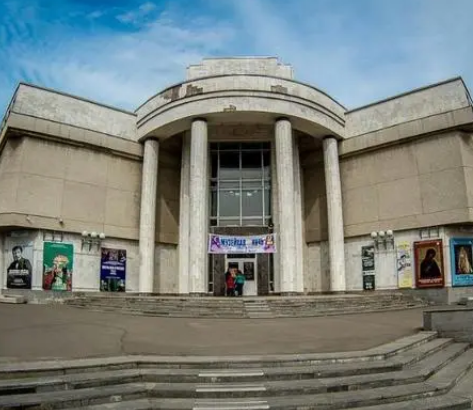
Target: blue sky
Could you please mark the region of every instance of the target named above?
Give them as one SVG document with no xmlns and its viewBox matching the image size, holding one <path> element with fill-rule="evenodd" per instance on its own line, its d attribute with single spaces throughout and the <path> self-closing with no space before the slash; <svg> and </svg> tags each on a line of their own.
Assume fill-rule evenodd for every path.
<svg viewBox="0 0 473 410">
<path fill-rule="evenodd" d="M 0 109 L 3 113 L 19 81 L 25 81 L 59 90 L 130 110 L 164 87 L 184 79 L 186 66 L 200 61 L 202 57 L 244 55 L 278 56 L 282 61 L 293 65 L 297 79 L 314 85 L 324 90 L 350 109 L 418 87 L 459 75 L 473 88 L 473 0 L 166 0 L 0 0 Z"/>
</svg>

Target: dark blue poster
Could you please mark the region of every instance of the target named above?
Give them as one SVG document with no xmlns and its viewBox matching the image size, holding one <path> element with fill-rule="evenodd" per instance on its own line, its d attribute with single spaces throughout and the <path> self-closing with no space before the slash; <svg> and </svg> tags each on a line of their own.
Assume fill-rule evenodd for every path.
<svg viewBox="0 0 473 410">
<path fill-rule="evenodd" d="M 468 238 L 452 238 L 450 241 L 451 267 L 452 279 L 452 285 L 456 287 L 467 286 L 473 286 L 473 240 Z"/>
<path fill-rule="evenodd" d="M 107 248 L 101 248 L 101 261 L 100 284 L 100 291 L 117 292 L 125 292 L 126 274 L 126 250 L 113 249 Z"/>
</svg>

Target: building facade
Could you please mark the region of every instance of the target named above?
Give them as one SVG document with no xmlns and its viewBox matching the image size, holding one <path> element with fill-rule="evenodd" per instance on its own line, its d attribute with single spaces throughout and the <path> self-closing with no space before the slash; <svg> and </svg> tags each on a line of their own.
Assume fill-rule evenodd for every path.
<svg viewBox="0 0 473 410">
<path fill-rule="evenodd" d="M 247 277 L 246 295 L 298 295 L 325 292 L 408 289 L 419 289 L 434 298 L 451 293 L 458 295 L 473 289 L 473 111 L 471 98 L 461 78 L 452 79 L 349 111 L 323 91 L 295 80 L 292 68 L 273 58 L 207 59 L 187 69 L 187 79 L 154 95 L 132 113 L 33 85 L 19 84 L 0 129 L 0 272 L 4 291 L 48 296 L 53 291 L 122 291 L 149 294 L 190 295 L 224 295 L 224 275 L 229 263 L 237 264 Z M 240 251 L 209 253 L 209 236 L 231 240 L 272 238 L 276 252 Z"/>
</svg>

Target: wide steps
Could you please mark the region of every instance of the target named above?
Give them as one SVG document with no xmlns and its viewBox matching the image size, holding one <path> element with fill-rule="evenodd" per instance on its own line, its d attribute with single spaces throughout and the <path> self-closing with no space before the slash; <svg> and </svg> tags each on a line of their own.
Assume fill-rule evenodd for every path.
<svg viewBox="0 0 473 410">
<path fill-rule="evenodd" d="M 0 409 L 125 409 L 129 410 L 160 409 L 228 410 L 247 409 L 317 409 L 334 410 L 351 408 L 364 410 L 441 409 L 471 409 L 471 399 L 466 393 L 473 389 L 473 351 L 467 343 L 456 343 L 446 338 L 437 338 L 434 332 L 421 332 L 381 346 L 361 352 L 349 352 L 334 354 L 309 354 L 293 355 L 206 357 L 192 356 L 180 357 L 133 356 L 30 363 L 0 363 Z"/>
<path fill-rule="evenodd" d="M 461 397 L 441 396 L 440 397 L 424 398 L 407 402 L 402 402 L 364 407 L 358 407 L 358 410 L 458 410 L 467 410 L 471 409 L 469 400 Z M 178 400 L 173 401 L 169 400 L 151 399 L 142 399 L 125 402 L 117 402 L 112 405 L 96 405 L 84 407 L 80 409 L 95 410 L 108 410 L 113 408 L 115 410 L 173 410 L 182 409 L 183 402 Z M 187 408 L 195 410 L 268 410 L 276 407 L 271 407 L 267 401 L 259 400 L 231 401 L 229 400 L 222 403 L 210 401 L 209 402 L 199 401 L 195 402 L 193 406 Z M 287 410 L 295 407 L 283 407 Z M 310 408 L 305 405 L 304 409 Z M 77 408 L 68 410 L 79 410 Z"/>
<path fill-rule="evenodd" d="M 230 318 L 243 318 L 312 317 L 365 312 L 397 310 L 424 307 L 426 303 L 407 295 L 393 293 L 385 294 L 375 294 L 347 295 L 343 296 L 337 295 L 290 297 L 240 298 L 218 298 L 208 297 L 198 298 L 146 296 L 120 295 L 116 296 L 95 294 L 80 296 L 65 300 L 66 305 L 97 310 L 120 312 L 127 314 L 153 316 L 175 317 Z"/>
</svg>

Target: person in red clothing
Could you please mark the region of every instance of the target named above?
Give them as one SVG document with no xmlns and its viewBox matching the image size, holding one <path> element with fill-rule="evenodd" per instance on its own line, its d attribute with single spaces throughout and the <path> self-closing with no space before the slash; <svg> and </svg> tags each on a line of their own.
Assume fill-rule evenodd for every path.
<svg viewBox="0 0 473 410">
<path fill-rule="evenodd" d="M 235 296 L 235 280 L 237 268 L 238 267 L 233 265 L 229 265 L 228 270 L 225 275 L 226 289 L 226 295 L 229 296 Z"/>
</svg>

